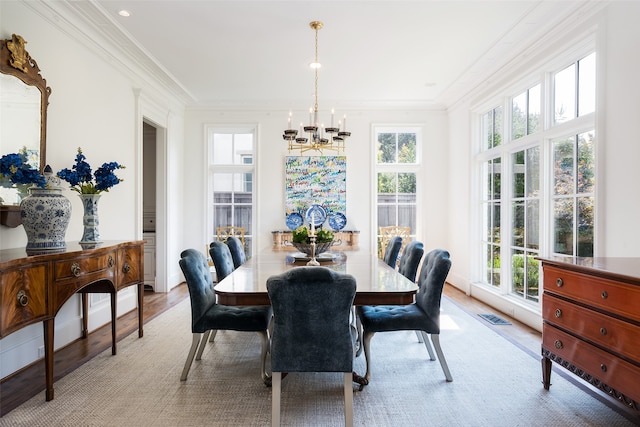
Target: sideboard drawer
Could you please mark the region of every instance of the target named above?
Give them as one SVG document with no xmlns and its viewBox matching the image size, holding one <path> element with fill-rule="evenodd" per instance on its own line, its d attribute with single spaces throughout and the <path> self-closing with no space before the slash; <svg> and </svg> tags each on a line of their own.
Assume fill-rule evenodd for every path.
<svg viewBox="0 0 640 427">
<path fill-rule="evenodd" d="M 629 285 L 611 280 L 561 269 L 546 265 L 544 269 L 544 288 L 546 292 L 563 296 L 582 303 L 602 309 L 620 316 L 635 320 L 640 322 L 640 287 Z"/>
<path fill-rule="evenodd" d="M 48 313 L 46 285 L 46 265 L 40 264 L 4 272 L 0 272 L 0 305 L 2 309 L 0 313 L 0 337 L 4 336 L 27 325 L 44 319 Z"/>
<path fill-rule="evenodd" d="M 614 384 L 615 389 L 636 401 L 640 401 L 640 367 L 627 362 L 554 327 L 545 323 L 543 327 L 543 341 L 542 346 L 598 380 L 608 384 Z"/>
<path fill-rule="evenodd" d="M 583 338 L 600 345 L 607 349 L 640 363 L 640 326 L 635 325 L 576 305 L 545 293 L 543 297 L 543 317 L 546 321 L 571 332 Z"/>
<path fill-rule="evenodd" d="M 111 252 L 94 256 L 60 261 L 55 262 L 54 267 L 54 282 L 69 281 L 67 280 L 75 281 L 79 278 L 96 273 L 101 273 L 114 267 L 116 262 L 115 253 Z"/>
<path fill-rule="evenodd" d="M 141 283 L 144 279 L 144 254 L 143 247 L 138 245 L 139 246 L 126 247 L 118 250 L 118 267 L 117 271 L 118 277 L 118 290 L 125 287 L 129 286 L 134 283 Z"/>
</svg>

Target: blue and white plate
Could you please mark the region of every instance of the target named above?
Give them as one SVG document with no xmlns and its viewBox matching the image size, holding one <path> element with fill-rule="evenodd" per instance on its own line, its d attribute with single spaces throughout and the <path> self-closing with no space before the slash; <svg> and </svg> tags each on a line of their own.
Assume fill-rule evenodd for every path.
<svg viewBox="0 0 640 427">
<path fill-rule="evenodd" d="M 336 212 L 329 216 L 329 226 L 335 231 L 339 231 L 343 229 L 346 225 L 347 220 L 345 215 L 344 214 L 339 212 Z"/>
<path fill-rule="evenodd" d="M 314 221 L 314 226 L 317 227 L 321 226 L 325 221 L 327 217 L 327 213 L 323 207 L 317 204 L 313 204 L 307 211 L 305 215 L 306 221 L 311 225 L 312 215 L 313 214 Z"/>
<path fill-rule="evenodd" d="M 297 212 L 293 212 L 288 215 L 286 219 L 286 223 L 287 227 L 291 230 L 295 230 L 302 225 L 303 225 L 304 221 L 304 220 L 301 214 Z"/>
</svg>

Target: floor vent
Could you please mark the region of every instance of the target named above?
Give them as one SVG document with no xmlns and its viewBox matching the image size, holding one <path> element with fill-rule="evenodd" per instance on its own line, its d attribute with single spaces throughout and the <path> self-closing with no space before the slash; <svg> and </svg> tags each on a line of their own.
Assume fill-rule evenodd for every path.
<svg viewBox="0 0 640 427">
<path fill-rule="evenodd" d="M 493 314 L 479 314 L 479 316 L 490 323 L 494 325 L 511 325 L 511 322 L 508 321 L 500 317 Z"/>
</svg>

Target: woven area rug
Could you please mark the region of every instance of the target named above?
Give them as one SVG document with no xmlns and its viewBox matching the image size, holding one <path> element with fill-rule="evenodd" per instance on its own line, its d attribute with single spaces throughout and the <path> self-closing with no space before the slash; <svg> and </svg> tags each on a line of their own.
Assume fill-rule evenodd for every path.
<svg viewBox="0 0 640 427">
<path fill-rule="evenodd" d="M 632 419 L 588 390 L 573 383 L 554 371 L 551 391 L 542 388 L 539 356 L 532 355 L 501 337 L 476 316 L 467 314 L 451 301 L 443 297 L 441 343 L 455 381 L 447 383 L 438 361 L 428 361 L 428 354 L 413 332 L 379 333 L 372 340 L 373 363 L 371 384 L 354 394 L 354 424 L 362 426 L 633 426 Z M 1 426 L 264 426 L 270 425 L 271 390 L 259 378 L 260 341 L 257 333 L 219 332 L 214 343 L 209 343 L 201 361 L 194 361 L 186 383 L 179 379 L 191 340 L 189 303 L 188 299 L 146 324 L 144 339 L 132 334 L 119 343 L 117 357 L 106 351 L 55 383 L 55 400 L 45 403 L 44 391 L 0 419 Z M 282 401 L 282 424 L 289 426 L 343 426 L 343 393 L 340 373 L 290 374 L 283 380 Z M 355 370 L 364 375 L 364 356 L 355 360 Z"/>
</svg>

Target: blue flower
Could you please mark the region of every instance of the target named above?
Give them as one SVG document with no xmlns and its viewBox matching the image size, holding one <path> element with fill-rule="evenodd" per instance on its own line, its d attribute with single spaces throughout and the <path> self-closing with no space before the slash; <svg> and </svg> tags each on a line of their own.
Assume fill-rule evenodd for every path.
<svg viewBox="0 0 640 427">
<path fill-rule="evenodd" d="M 78 152 L 75 158 L 75 164 L 71 169 L 65 168 L 58 172 L 57 176 L 71 184 L 71 189 L 81 194 L 98 194 L 104 191 L 107 191 L 112 187 L 124 180 L 118 178 L 114 172 L 117 169 L 123 169 L 126 167 L 115 162 L 105 163 L 92 174 L 92 170 L 80 148 L 78 148 Z"/>
<path fill-rule="evenodd" d="M 0 159 L 0 175 L 7 178 L 14 184 L 33 184 L 44 189 L 46 186 L 46 181 L 44 176 L 38 170 L 33 168 L 28 162 L 27 157 L 27 151 L 25 146 L 19 153 L 14 153 L 3 155 Z"/>
</svg>

